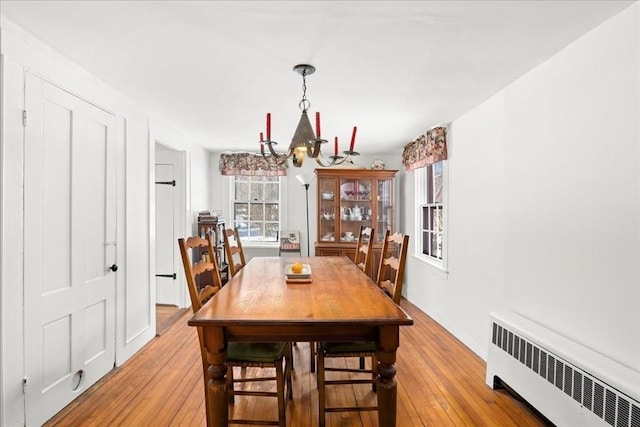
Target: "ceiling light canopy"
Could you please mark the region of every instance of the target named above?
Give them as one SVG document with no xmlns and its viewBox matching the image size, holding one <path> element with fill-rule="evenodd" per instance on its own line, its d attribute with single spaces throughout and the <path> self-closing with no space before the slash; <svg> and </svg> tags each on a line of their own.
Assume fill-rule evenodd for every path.
<svg viewBox="0 0 640 427">
<path fill-rule="evenodd" d="M 313 74 L 316 70 L 314 66 L 306 64 L 300 64 L 293 67 L 294 71 L 301 75 L 303 80 L 303 95 L 298 107 L 302 110 L 301 117 L 293 136 L 287 152 L 283 153 L 276 152 L 273 146 L 278 144 L 271 139 L 271 114 L 267 112 L 266 121 L 266 141 L 262 132 L 260 134 L 260 147 L 261 153 L 264 157 L 271 155 L 282 164 L 291 158 L 295 167 L 301 167 L 306 156 L 315 159 L 318 164 L 325 167 L 340 165 L 354 156 L 360 155 L 354 149 L 357 127 L 354 126 L 349 149 L 339 154 L 338 145 L 338 136 L 334 140 L 334 154 L 325 158 L 321 152 L 321 147 L 329 141 L 321 138 L 320 113 L 316 111 L 315 118 L 316 131 L 312 127 L 307 112 L 311 105 L 306 96 L 306 76 Z M 269 153 L 264 152 L 266 143 Z"/>
</svg>

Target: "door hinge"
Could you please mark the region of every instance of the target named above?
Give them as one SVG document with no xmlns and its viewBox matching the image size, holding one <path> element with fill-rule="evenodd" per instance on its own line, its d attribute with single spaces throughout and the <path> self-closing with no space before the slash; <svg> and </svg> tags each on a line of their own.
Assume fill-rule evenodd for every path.
<svg viewBox="0 0 640 427">
<path fill-rule="evenodd" d="M 23 109 L 22 116 L 23 127 L 26 127 L 27 123 L 27 111 Z"/>
<path fill-rule="evenodd" d="M 27 377 L 23 377 L 22 384 L 23 394 L 26 395 L 27 393 Z"/>
</svg>

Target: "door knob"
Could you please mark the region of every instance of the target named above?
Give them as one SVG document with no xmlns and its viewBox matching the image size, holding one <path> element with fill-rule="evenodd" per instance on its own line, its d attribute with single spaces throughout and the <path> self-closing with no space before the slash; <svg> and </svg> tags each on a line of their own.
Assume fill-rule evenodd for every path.
<svg viewBox="0 0 640 427">
<path fill-rule="evenodd" d="M 113 264 L 110 268 L 111 271 L 116 272 L 118 270 L 118 266 L 115 264 Z"/>
</svg>

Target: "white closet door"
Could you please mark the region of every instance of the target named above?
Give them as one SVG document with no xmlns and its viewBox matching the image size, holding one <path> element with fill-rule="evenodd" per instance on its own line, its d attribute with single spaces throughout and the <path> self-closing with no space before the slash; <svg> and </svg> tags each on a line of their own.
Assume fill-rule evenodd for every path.
<svg viewBox="0 0 640 427">
<path fill-rule="evenodd" d="M 116 275 L 111 268 L 116 260 L 116 129 L 114 116 L 71 94 L 32 75 L 27 74 L 26 95 L 27 124 L 25 128 L 24 203 L 25 251 L 24 271 L 26 410 L 27 425 L 40 425 L 112 369 L 115 361 L 115 299 Z"/>
</svg>

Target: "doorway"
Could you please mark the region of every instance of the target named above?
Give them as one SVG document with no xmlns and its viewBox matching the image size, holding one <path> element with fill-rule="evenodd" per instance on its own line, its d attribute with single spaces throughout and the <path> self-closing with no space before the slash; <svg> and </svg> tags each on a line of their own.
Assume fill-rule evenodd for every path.
<svg viewBox="0 0 640 427">
<path fill-rule="evenodd" d="M 156 335 L 162 334 L 179 316 L 186 305 L 186 287 L 183 276 L 177 242 L 177 238 L 184 236 L 186 206 L 185 197 L 185 183 L 186 179 L 185 164 L 185 153 L 174 149 L 162 142 L 155 141 L 155 187 L 156 275 L 155 279 L 156 293 Z"/>
</svg>

